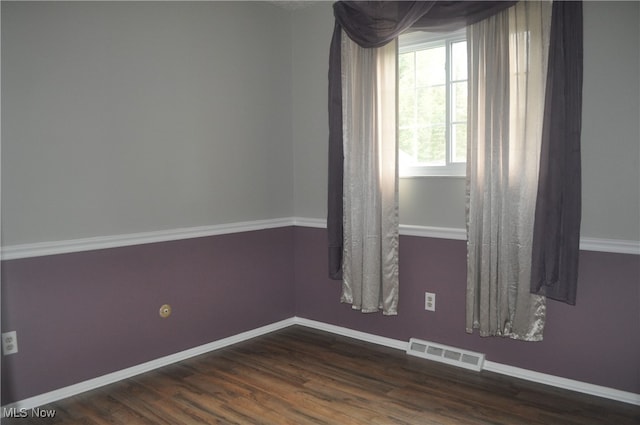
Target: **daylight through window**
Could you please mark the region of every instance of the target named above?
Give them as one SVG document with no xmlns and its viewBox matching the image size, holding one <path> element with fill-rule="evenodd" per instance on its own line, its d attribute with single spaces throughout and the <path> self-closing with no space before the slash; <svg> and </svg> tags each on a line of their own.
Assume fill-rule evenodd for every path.
<svg viewBox="0 0 640 425">
<path fill-rule="evenodd" d="M 400 176 L 418 176 L 441 175 L 464 176 L 466 169 L 467 119 L 467 51 L 465 31 L 447 35 L 419 32 L 401 35 L 399 39 L 399 56 L 398 60 L 399 86 L 398 102 L 399 126 L 398 131 Z"/>
</svg>

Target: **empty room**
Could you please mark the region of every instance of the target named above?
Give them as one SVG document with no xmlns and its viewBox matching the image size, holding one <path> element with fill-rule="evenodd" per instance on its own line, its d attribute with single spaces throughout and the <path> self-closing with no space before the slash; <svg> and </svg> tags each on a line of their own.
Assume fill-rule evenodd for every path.
<svg viewBox="0 0 640 425">
<path fill-rule="evenodd" d="M 136 424 L 262 423 L 267 424 L 640 424 L 640 3 L 623 1 L 543 2 L 109 1 L 1 1 L 1 403 L 3 423 Z"/>
</svg>

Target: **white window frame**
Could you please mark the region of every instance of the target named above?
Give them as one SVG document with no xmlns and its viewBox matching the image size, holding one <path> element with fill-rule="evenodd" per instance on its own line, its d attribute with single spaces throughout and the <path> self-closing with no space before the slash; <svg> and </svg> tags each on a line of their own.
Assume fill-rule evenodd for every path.
<svg viewBox="0 0 640 425">
<path fill-rule="evenodd" d="M 452 123 L 451 119 L 452 113 L 452 87 L 451 72 L 450 61 L 451 51 L 451 44 L 457 42 L 466 41 L 466 28 L 457 31 L 444 34 L 440 33 L 421 32 L 421 31 L 404 34 L 400 36 L 398 47 L 398 55 L 409 52 L 446 45 L 446 70 L 447 104 L 445 134 L 446 142 L 446 165 L 436 166 L 400 166 L 400 177 L 431 177 L 435 176 L 462 177 L 466 177 L 466 162 L 452 162 L 452 140 L 451 135 Z"/>
</svg>

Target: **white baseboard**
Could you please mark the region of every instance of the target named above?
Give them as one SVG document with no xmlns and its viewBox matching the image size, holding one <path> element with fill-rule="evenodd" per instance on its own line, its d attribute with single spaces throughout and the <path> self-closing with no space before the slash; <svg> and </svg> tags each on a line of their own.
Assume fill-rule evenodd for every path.
<svg viewBox="0 0 640 425">
<path fill-rule="evenodd" d="M 241 222 L 220 224 L 206 226 L 174 229 L 128 234 L 93 237 L 69 240 L 41 242 L 3 246 L 0 251 L 0 260 L 9 260 L 42 256 L 120 247 L 219 235 L 292 226 L 315 228 L 326 228 L 326 219 L 298 217 L 285 217 L 281 218 Z M 603 239 L 597 238 L 581 238 L 580 245 L 581 250 L 605 252 L 640 255 L 640 241 Z M 401 224 L 399 229 L 400 235 L 457 240 L 466 240 L 466 230 L 462 228 L 451 228 Z"/>
<path fill-rule="evenodd" d="M 325 323 L 294 316 L 290 318 L 190 349 L 82 382 L 2 406 L 2 413 L 11 409 L 24 409 L 29 410 L 144 373 L 165 366 L 216 350 L 269 333 L 295 325 L 303 326 L 403 351 L 407 349 L 408 341 L 402 341 Z M 640 394 L 623 391 L 564 378 L 493 362 L 485 361 L 483 369 L 500 374 L 561 388 L 636 405 L 640 405 Z"/>
<path fill-rule="evenodd" d="M 636 405 L 640 405 L 640 394 L 633 393 L 560 377 L 511 366 L 485 360 L 483 370 L 489 371 L 529 381 L 540 383 L 551 386 L 614 400 Z M 406 351 L 408 342 L 379 336 L 321 322 L 295 317 L 293 323 L 371 343 Z"/>
<path fill-rule="evenodd" d="M 293 318 L 295 324 L 328 332 L 334 334 L 344 336 L 363 341 L 400 350 L 406 351 L 408 345 L 408 341 L 403 341 L 384 337 L 351 329 L 312 320 L 296 317 Z"/>
<path fill-rule="evenodd" d="M 7 410 L 14 408 L 18 410 L 23 409 L 28 410 L 51 403 L 141 374 L 203 354 L 223 348 L 236 343 L 244 341 L 275 331 L 288 327 L 296 323 L 294 318 L 290 318 L 275 323 L 225 338 L 180 352 L 95 378 L 19 401 L 2 407 L 2 415 Z"/>
<path fill-rule="evenodd" d="M 640 394 L 633 393 L 565 378 L 502 364 L 489 361 L 485 361 L 483 369 L 489 371 L 525 380 L 543 384 L 563 389 L 587 394 L 640 406 Z"/>
</svg>

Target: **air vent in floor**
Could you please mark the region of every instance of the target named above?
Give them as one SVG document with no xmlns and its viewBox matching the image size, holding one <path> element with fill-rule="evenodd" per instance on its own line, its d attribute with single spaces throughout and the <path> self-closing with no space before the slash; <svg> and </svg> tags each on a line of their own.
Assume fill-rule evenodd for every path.
<svg viewBox="0 0 640 425">
<path fill-rule="evenodd" d="M 484 354 L 473 352 L 417 339 L 411 338 L 408 345 L 407 354 L 424 358 L 460 367 L 477 371 L 482 370 L 485 357 Z"/>
</svg>

